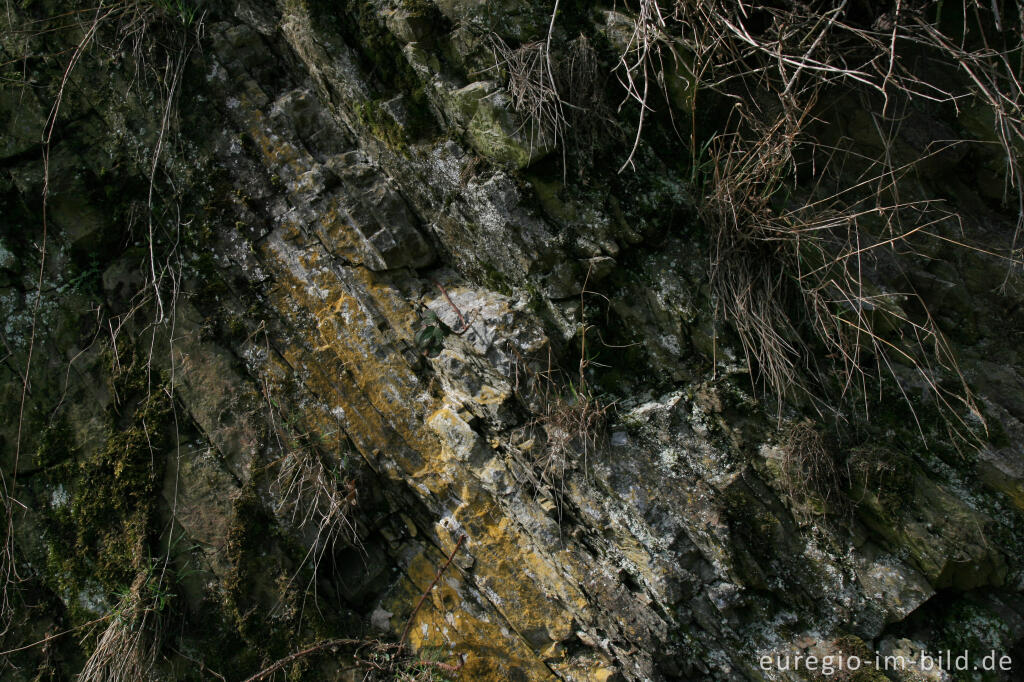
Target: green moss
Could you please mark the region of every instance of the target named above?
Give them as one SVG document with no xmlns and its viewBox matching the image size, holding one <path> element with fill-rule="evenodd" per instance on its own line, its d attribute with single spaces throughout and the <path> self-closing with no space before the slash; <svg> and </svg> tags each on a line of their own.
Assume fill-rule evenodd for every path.
<svg viewBox="0 0 1024 682">
<path fill-rule="evenodd" d="M 151 546 L 158 532 L 156 525 L 157 486 L 171 442 L 173 418 L 160 376 L 149 377 L 145 365 L 122 344 L 119 361 L 122 369 L 111 378 L 111 390 L 118 400 L 108 409 L 105 441 L 97 448 L 76 447 L 67 426 L 60 421 L 44 432 L 37 456 L 49 483 L 65 493 L 54 496 L 44 518 L 49 586 L 71 607 L 73 620 L 91 616 L 80 609 L 79 596 L 86 593 L 110 598 L 127 590 L 137 575 L 150 567 Z"/>
<path fill-rule="evenodd" d="M 560 177 L 550 177 L 546 174 L 533 172 L 525 174 L 523 179 L 528 181 L 525 185 L 532 190 L 537 200 L 547 215 L 560 222 L 566 223 L 578 219 L 577 202 L 568 200 L 563 195 L 565 188 Z"/>
<path fill-rule="evenodd" d="M 944 615 L 943 622 L 938 636 L 936 649 L 956 652 L 969 651 L 971 661 L 978 661 L 993 650 L 1000 652 L 1010 651 L 1014 640 L 1010 626 L 996 613 L 974 602 L 973 596 L 969 594 L 956 601 Z M 1005 679 L 1002 675 L 992 672 L 983 672 L 971 674 L 961 671 L 953 671 L 953 680 L 979 680 L 986 682 Z"/>
<path fill-rule="evenodd" d="M 864 435 L 867 442 L 890 444 L 906 452 L 928 453 L 969 478 L 974 476 L 974 467 L 977 460 L 977 445 L 984 442 L 986 438 L 983 429 L 966 414 L 952 415 L 949 408 L 940 404 L 930 390 L 925 398 L 922 391 L 902 391 L 891 376 L 885 376 L 873 386 L 869 384 L 866 394 L 861 388 L 855 389 L 859 397 L 848 404 L 866 406 L 852 408 L 848 413 L 851 423 Z M 944 389 L 955 394 L 958 388 L 951 381 Z"/>
<path fill-rule="evenodd" d="M 182 236 L 182 244 L 187 253 L 187 276 L 189 280 L 189 301 L 203 314 L 202 340 L 221 340 L 225 346 L 231 347 L 247 338 L 250 332 L 245 320 L 258 319 L 262 313 L 254 311 L 246 318 L 240 306 L 235 305 L 235 299 L 253 295 L 251 283 L 236 276 L 230 283 L 225 278 L 225 269 L 214 255 L 222 246 L 213 226 L 218 219 L 226 221 L 220 210 L 209 205 L 203 209 L 212 219 L 191 227 Z M 233 289 L 233 285 L 242 290 Z"/>
<path fill-rule="evenodd" d="M 226 326 L 224 332 L 228 338 L 236 342 L 241 342 L 248 337 L 249 333 L 248 327 L 245 322 L 244 318 L 238 315 L 231 315 L 226 321 Z"/>
<path fill-rule="evenodd" d="M 823 578 L 821 567 L 805 555 L 803 542 L 784 507 L 770 500 L 771 494 L 756 477 L 743 475 L 735 480 L 722 494 L 722 515 L 729 528 L 731 556 L 734 570 L 742 585 L 763 592 L 765 598 L 774 601 L 781 596 L 789 608 L 795 605 L 812 612 L 821 606 L 815 598 L 811 586 L 820 585 Z"/>
<path fill-rule="evenodd" d="M 36 455 L 36 463 L 39 468 L 45 470 L 62 464 L 70 459 L 74 459 L 78 453 L 78 447 L 74 440 L 72 432 L 66 418 L 61 417 L 45 427 L 41 433 Z"/>
<path fill-rule="evenodd" d="M 856 656 L 862 663 L 873 661 L 876 653 L 859 637 L 849 633 L 837 636 L 833 641 L 835 649 L 846 659 Z M 847 679 L 851 682 L 887 682 L 888 678 L 884 674 L 870 666 L 866 666 L 855 672 L 846 671 L 849 676 L 841 679 Z"/>
<path fill-rule="evenodd" d="M 417 18 L 440 19 L 442 16 L 434 3 L 429 0 L 401 0 L 401 8 Z"/>
<path fill-rule="evenodd" d="M 481 264 L 482 274 L 482 281 L 488 289 L 495 291 L 507 296 L 511 296 L 513 292 L 512 288 L 509 284 L 506 276 L 489 262 L 484 262 Z"/>
<path fill-rule="evenodd" d="M 627 323 L 612 306 L 608 311 L 590 318 L 604 321 L 600 335 L 595 334 L 587 340 L 596 346 L 603 357 L 601 369 L 596 376 L 596 383 L 604 393 L 620 396 L 628 394 L 636 384 L 655 385 L 657 378 L 652 370 L 652 363 L 644 344 L 645 340 L 635 325 Z"/>
<path fill-rule="evenodd" d="M 324 629 L 324 621 L 320 618 L 304 620 L 299 605 L 303 598 L 299 588 L 310 584 L 313 578 L 312 566 L 306 561 L 297 569 L 308 549 L 299 544 L 280 527 L 262 501 L 255 485 L 249 482 L 233 505 L 233 519 L 228 532 L 227 553 L 233 569 L 224 579 L 224 609 L 238 634 L 252 649 L 273 657 L 283 656 L 298 644 L 296 634 L 305 628 Z M 273 611 L 278 611 L 278 616 L 268 616 Z"/>
<path fill-rule="evenodd" d="M 737 481 L 726 491 L 723 497 L 724 514 L 733 539 L 733 557 L 734 569 L 745 584 L 758 589 L 768 589 L 767 577 L 765 569 L 769 569 L 776 558 L 772 540 L 778 538 L 779 521 L 769 510 L 753 498 L 745 485 Z"/>
<path fill-rule="evenodd" d="M 383 142 L 390 148 L 397 150 L 404 150 L 407 145 L 405 134 L 398 122 L 385 111 L 380 100 L 368 100 L 358 104 L 355 109 L 355 113 L 358 120 L 369 132 L 375 138 Z"/>
<path fill-rule="evenodd" d="M 237 635 L 248 644 L 246 653 L 241 654 L 234 663 L 243 670 L 259 662 L 258 654 L 269 654 L 277 658 L 286 654 L 287 640 L 279 628 L 271 628 L 263 609 L 259 608 L 257 592 L 266 581 L 266 575 L 270 567 L 265 559 L 266 550 L 277 534 L 277 527 L 272 517 L 260 501 L 254 486 L 248 485 L 233 505 L 233 520 L 227 536 L 227 554 L 232 566 L 231 572 L 224 579 L 224 611 Z"/>
<path fill-rule="evenodd" d="M 434 120 L 423 88 L 419 87 L 400 99 L 404 117 L 401 123 L 385 109 L 385 99 L 367 100 L 356 105 L 355 112 L 357 118 L 373 137 L 383 142 L 390 148 L 396 151 L 405 151 L 410 143 L 425 138 L 434 126 Z"/>
<path fill-rule="evenodd" d="M 324 0 L 306 0 L 310 14 L 318 28 L 340 35 L 348 46 L 355 48 L 361 67 L 377 96 L 358 107 L 356 114 L 360 121 L 369 128 L 370 133 L 394 149 L 403 149 L 409 142 L 420 139 L 436 129 L 436 121 L 420 79 L 406 60 L 401 45 L 386 27 L 374 3 L 356 0 L 335 3 Z M 381 103 L 402 94 L 407 119 L 401 125 L 382 110 Z"/>
<path fill-rule="evenodd" d="M 354 624 L 347 609 L 334 608 L 329 612 L 302 606 L 304 599 L 300 588 L 310 585 L 314 577 L 308 561 L 297 569 L 307 551 L 280 527 L 261 500 L 256 484 L 249 482 L 234 502 L 227 540 L 227 555 L 232 568 L 223 580 L 223 600 L 219 607 L 209 602 L 203 612 L 220 611 L 223 619 L 218 626 L 203 625 L 209 632 L 209 640 L 200 645 L 209 648 L 210 656 L 222 657 L 222 672 L 243 678 L 260 669 L 264 660 L 280 658 L 300 648 L 307 639 L 352 636 Z M 313 670 L 292 669 L 297 679 L 315 679 Z M 234 652 L 230 657 L 223 657 L 223 651 Z"/>
</svg>

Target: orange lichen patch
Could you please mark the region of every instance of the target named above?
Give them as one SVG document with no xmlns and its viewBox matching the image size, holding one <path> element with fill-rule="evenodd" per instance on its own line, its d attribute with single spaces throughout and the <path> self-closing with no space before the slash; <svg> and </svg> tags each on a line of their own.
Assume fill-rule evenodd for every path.
<svg viewBox="0 0 1024 682">
<path fill-rule="evenodd" d="M 575 585 L 568 583 L 563 575 L 529 548 L 528 540 L 519 528 L 513 525 L 488 496 L 480 495 L 464 501 L 453 516 L 470 538 L 469 548 L 476 560 L 474 571 L 478 584 L 495 597 L 491 599 L 513 628 L 536 648 L 543 648 L 572 637 L 572 616 L 564 602 L 576 604 L 583 603 L 583 596 Z"/>
<path fill-rule="evenodd" d="M 291 347 L 283 352 L 289 364 L 304 375 L 304 383 L 328 404 L 344 420 L 344 428 L 358 449 L 373 463 L 377 453 L 384 452 L 408 473 L 417 470 L 437 455 L 439 447 L 436 437 L 422 427 L 424 407 L 432 400 L 401 354 L 393 350 L 356 300 L 342 290 L 340 282 L 321 277 L 316 285 L 310 286 L 294 277 L 286 262 L 270 261 L 282 268 L 277 274 L 278 287 L 270 293 L 270 302 L 287 319 L 293 320 L 296 327 L 307 327 L 310 312 L 317 321 L 319 336 L 312 348 Z M 445 485 L 438 477 L 439 470 L 422 471 L 429 489 L 439 492 Z"/>
<path fill-rule="evenodd" d="M 596 654 L 583 654 L 568 662 L 558 662 L 549 664 L 561 679 L 591 682 L 606 682 L 618 673 L 618 668 L 611 664 L 606 657 Z"/>
<path fill-rule="evenodd" d="M 492 405 L 499 405 L 503 404 L 509 399 L 512 394 L 511 390 L 503 388 L 498 388 L 483 384 L 478 391 L 472 397 L 473 402 L 481 406 Z"/>
<path fill-rule="evenodd" d="M 344 368 L 336 363 L 334 356 L 328 349 L 307 349 L 296 346 L 289 346 L 280 351 L 289 368 L 302 374 L 304 386 L 331 408 L 331 413 L 344 427 L 345 432 L 359 450 L 365 454 L 372 465 L 375 461 L 374 452 L 386 451 L 391 452 L 397 451 L 404 446 L 384 421 L 379 413 L 369 405 Z M 336 370 L 328 375 L 327 369 Z"/>
<path fill-rule="evenodd" d="M 299 258 L 300 258 L 300 263 L 306 268 L 311 270 L 321 265 L 325 254 L 318 250 L 311 250 L 307 251 L 303 251 Z"/>
<path fill-rule="evenodd" d="M 472 460 L 480 451 L 480 442 L 479 438 L 466 421 L 461 418 L 455 411 L 448 406 L 444 406 L 437 410 L 426 419 L 426 424 L 440 437 L 446 456 L 462 461 Z"/>
<path fill-rule="evenodd" d="M 341 208 L 337 197 L 330 197 L 326 209 L 320 216 L 317 224 L 321 239 L 333 255 L 338 256 L 350 262 L 358 263 L 363 260 L 359 242 L 354 228 L 343 219 Z"/>
<path fill-rule="evenodd" d="M 462 503 L 434 529 L 445 553 L 453 550 L 462 532 L 469 537 L 426 604 L 416 613 L 408 639 L 415 648 L 456 648 L 466 654 L 465 679 L 504 680 L 517 676 L 527 679 L 547 679 L 552 675 L 544 660 L 566 663 L 562 643 L 573 637 L 572 612 L 587 612 L 586 600 L 578 587 L 580 575 L 569 575 L 549 564 L 533 551 L 526 533 L 506 515 L 470 470 L 480 466 L 502 466 L 494 453 L 453 407 L 445 406 L 413 369 L 403 351 L 416 316 L 401 292 L 388 284 L 387 277 L 350 267 L 343 273 L 319 266 L 319 258 L 297 258 L 275 250 L 275 240 L 267 240 L 261 247 L 263 257 L 274 274 L 277 288 L 270 295 L 271 303 L 294 328 L 307 329 L 315 323 L 316 338 L 295 339 L 282 353 L 288 364 L 303 376 L 303 384 L 331 407 L 357 448 L 372 461 L 379 455 L 397 467 L 392 473 L 442 499 L 457 498 Z M 409 580 L 389 599 L 388 611 L 408 614 L 446 558 L 433 548 L 409 564 Z M 309 244 L 308 250 L 323 253 L 320 244 Z M 452 489 L 454 480 L 461 482 L 458 491 Z M 471 580 L 462 571 L 472 570 Z"/>
<path fill-rule="evenodd" d="M 571 636 L 571 617 L 563 604 L 570 604 L 582 609 L 586 604 L 585 596 L 576 588 L 582 575 L 567 581 L 566 576 L 531 550 L 528 538 L 497 506 L 493 498 L 481 486 L 465 483 L 458 495 L 462 502 L 452 516 L 470 539 L 469 547 L 477 561 L 475 572 L 488 588 L 501 597 L 502 603 L 496 603 L 514 628 L 539 645 L 549 642 L 559 642 Z M 458 462 L 491 455 L 473 430 L 452 410 L 443 407 L 428 419 L 428 424 L 440 434 L 445 445 L 444 452 L 453 467 L 462 465 Z M 472 482 L 473 478 L 469 474 L 457 476 L 457 480 Z M 438 534 L 444 544 L 444 529 L 438 529 Z"/>
<path fill-rule="evenodd" d="M 319 397 L 331 406 L 332 412 L 344 425 L 345 432 L 355 446 L 372 465 L 377 469 L 379 455 L 386 454 L 387 458 L 399 464 L 403 471 L 415 470 L 423 464 L 422 454 L 412 450 L 372 406 L 366 396 L 346 371 L 328 375 L 323 368 L 332 366 L 336 359 L 330 350 L 313 351 L 307 352 L 292 348 L 289 353 L 301 353 L 294 360 L 297 365 L 307 368 L 305 383 Z M 429 479 L 424 481 L 429 489 L 439 492 L 448 484 L 444 481 Z"/>
<path fill-rule="evenodd" d="M 324 342 L 329 344 L 340 360 L 346 363 L 357 383 L 377 409 L 390 416 L 392 425 L 410 447 L 424 455 L 428 459 L 439 451 L 437 438 L 423 427 L 426 416 L 434 409 L 437 399 L 428 393 L 427 388 L 411 370 L 403 357 L 389 342 L 365 312 L 357 299 L 342 291 L 333 291 L 337 296 L 331 306 L 319 310 L 316 314 L 319 319 L 319 331 Z"/>
<path fill-rule="evenodd" d="M 303 238 L 301 227 L 296 223 L 291 221 L 287 221 L 282 224 L 279 232 L 281 239 L 287 242 L 293 242 Z"/>
<path fill-rule="evenodd" d="M 497 622 L 486 615 L 479 601 L 480 596 L 466 581 L 465 577 L 452 564 L 443 575 L 415 615 L 409 629 L 408 643 L 417 650 L 436 650 L 465 658 L 461 679 L 501 682 L 510 679 L 552 679 L 551 672 L 526 643 L 503 622 Z M 438 569 L 447 559 L 435 550 L 429 548 L 412 559 L 407 569 L 407 577 L 402 580 L 392 599 L 391 609 L 404 615 L 392 618 L 392 626 L 398 631 L 404 630 L 406 616 L 434 580 Z"/>
<path fill-rule="evenodd" d="M 257 146 L 267 167 L 280 169 L 286 168 L 298 178 L 311 168 L 313 161 L 309 156 L 304 154 L 291 143 L 267 132 L 272 129 L 264 114 L 253 104 L 252 99 L 265 100 L 266 97 L 251 80 L 247 85 L 254 90 L 251 97 L 242 97 L 239 101 L 240 105 L 238 114 L 244 127 Z"/>
<path fill-rule="evenodd" d="M 388 323 L 397 336 L 410 345 L 414 345 L 414 337 L 419 317 L 409 303 L 408 296 L 394 286 L 391 282 L 392 275 L 386 272 L 381 273 L 363 269 L 354 269 L 352 273 L 354 278 L 365 292 L 373 297 L 378 312 L 387 319 Z"/>
<path fill-rule="evenodd" d="M 307 436 L 307 442 L 314 444 L 322 451 L 336 453 L 346 450 L 348 441 L 342 422 L 325 401 L 319 400 L 289 400 L 288 405 L 288 426 L 293 432 L 290 436 Z M 302 386 L 303 391 L 309 391 L 308 372 L 304 371 L 301 361 L 296 362 L 297 349 L 285 349 L 283 355 L 272 353 L 265 364 L 262 374 L 265 407 L 273 412 L 272 417 L 277 421 L 281 421 L 285 415 L 276 415 L 278 396 L 288 396 L 296 385 Z M 275 424 L 280 428 L 284 424 Z"/>
</svg>

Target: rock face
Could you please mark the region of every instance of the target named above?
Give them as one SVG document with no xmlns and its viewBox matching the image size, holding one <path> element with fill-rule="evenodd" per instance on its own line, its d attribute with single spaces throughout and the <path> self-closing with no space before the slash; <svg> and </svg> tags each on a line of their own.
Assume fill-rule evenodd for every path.
<svg viewBox="0 0 1024 682">
<path fill-rule="evenodd" d="M 812 673 L 761 666 L 764 655 L 853 655 L 947 649 L 1006 653 L 1023 666 L 1024 363 L 1021 275 L 993 254 L 926 244 L 886 275 L 893 288 L 872 295 L 881 320 L 912 290 L 929 304 L 979 408 L 962 423 L 983 435 L 967 444 L 931 406 L 936 386 L 900 364 L 861 407 L 766 396 L 707 281 L 709 242 L 683 144 L 669 119 L 652 119 L 631 171 L 615 174 L 633 144 L 632 113 L 566 140 L 524 124 L 493 51 L 493 35 L 520 45 L 546 38 L 550 18 L 544 2 L 241 0 L 209 4 L 142 2 L 65 16 L 58 2 L 18 3 L 3 19 L 4 80 L 0 89 L 0 308 L 3 312 L 2 468 L 8 527 L 3 563 L 3 679 L 101 679 L 101 673 L 173 679 L 245 679 L 297 651 L 338 640 L 284 666 L 291 679 L 362 679 L 364 673 L 476 680 L 814 679 Z M 944 195 L 992 241 L 1013 234 L 1013 215 L 985 188 L 962 176 Z M 589 33 L 601 68 L 632 15 L 573 6 L 553 36 L 561 45 Z M 907 191 L 916 196 L 973 164 L 999 179 L 989 156 L 935 157 Z M 913 155 L 923 127 L 980 125 L 939 111 L 911 114 L 896 154 Z M 793 455 L 811 441 L 815 460 Z"/>
</svg>

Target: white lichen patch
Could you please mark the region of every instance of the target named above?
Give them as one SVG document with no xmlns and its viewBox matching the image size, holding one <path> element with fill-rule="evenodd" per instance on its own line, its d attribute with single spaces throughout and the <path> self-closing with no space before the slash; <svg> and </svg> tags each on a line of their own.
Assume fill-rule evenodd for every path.
<svg viewBox="0 0 1024 682">
<path fill-rule="evenodd" d="M 16 262 L 16 259 L 14 255 L 6 246 L 2 240 L 0 240 L 0 268 L 13 269 Z"/>
</svg>

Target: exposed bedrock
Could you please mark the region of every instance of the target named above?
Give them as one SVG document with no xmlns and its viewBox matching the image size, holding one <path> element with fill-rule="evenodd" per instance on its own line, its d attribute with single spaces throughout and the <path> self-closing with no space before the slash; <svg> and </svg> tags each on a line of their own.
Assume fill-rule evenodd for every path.
<svg viewBox="0 0 1024 682">
<path fill-rule="evenodd" d="M 611 105 L 595 131 L 567 108 L 571 134 L 525 120 L 494 47 L 545 42 L 551 21 L 548 4 L 450 0 L 138 2 L 97 19 L 92 10 L 62 20 L 58 2 L 11 3 L 3 22 L 0 110 L 0 307 L 3 323 L 0 455 L 13 529 L 3 648 L 10 651 L 71 629 L 70 633 L 1 657 L 3 679 L 75 679 L 122 621 L 143 633 L 120 653 L 156 679 L 245 679 L 284 657 L 328 639 L 404 642 L 399 655 L 447 680 L 816 679 L 759 665 L 766 654 L 862 655 L 949 648 L 1004 652 L 1024 667 L 1022 578 L 1024 487 L 1024 323 L 1020 272 L 999 256 L 934 241 L 875 265 L 870 316 L 890 338 L 904 337 L 893 320 L 917 319 L 904 290 L 925 301 L 971 398 L 945 413 L 933 406 L 941 370 L 896 358 L 887 374 L 879 351 L 855 350 L 875 370 L 858 402 L 835 399 L 858 387 L 776 398 L 760 377 L 707 274 L 714 249 L 688 146 L 690 119 L 652 115 L 632 167 L 617 173 L 632 149 L 636 112 L 615 113 L 623 85 L 611 74 L 594 87 Z M 1003 169 L 984 151 L 937 155 L 905 182 L 907 202 L 939 190 L 978 240 L 1007 241 L 1014 231 L 1015 209 L 1002 204 Z M 571 3 L 552 33 L 557 53 L 585 35 L 600 68 L 627 41 L 635 7 L 594 9 Z M 988 119 L 975 109 L 954 114 L 939 108 L 909 111 L 890 153 L 909 159 L 938 137 L 977 135 Z M 363 679 L 369 647 L 338 645 L 289 664 L 290 679 Z M 831 135 L 868 149 L 872 118 L 840 103 Z M 696 108 L 681 58 L 669 71 L 664 100 Z M 842 364 L 838 349 L 808 344 L 794 372 Z M 47 122 L 59 90 L 61 103 L 49 142 Z M 83 43 L 81 58 L 61 84 L 69 56 Z"/>
</svg>

